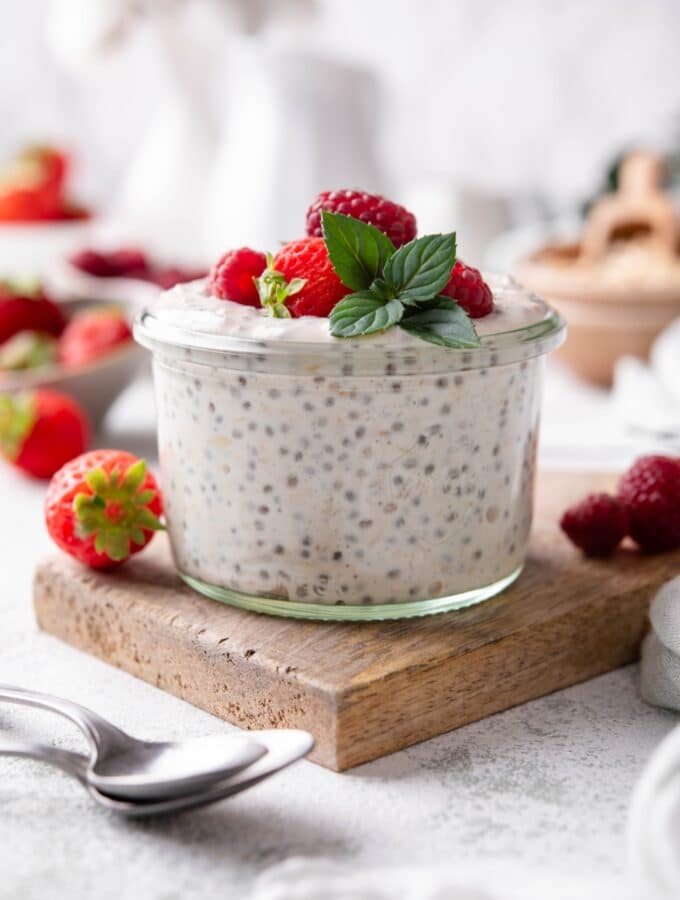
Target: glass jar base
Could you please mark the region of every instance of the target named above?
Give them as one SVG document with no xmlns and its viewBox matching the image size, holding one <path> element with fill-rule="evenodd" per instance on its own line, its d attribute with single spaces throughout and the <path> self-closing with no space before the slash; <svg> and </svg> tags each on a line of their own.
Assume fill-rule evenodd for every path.
<svg viewBox="0 0 680 900">
<path fill-rule="evenodd" d="M 254 612 L 282 617 L 322 621 L 345 621 L 349 622 L 390 620 L 419 617 L 452 611 L 474 605 L 497 595 L 511 585 L 521 573 L 523 566 L 519 565 L 513 572 L 494 583 L 460 593 L 436 598 L 401 603 L 366 605 L 333 605 L 290 601 L 272 597 L 251 595 L 206 583 L 179 570 L 179 575 L 186 584 L 199 593 L 228 605 Z"/>
</svg>

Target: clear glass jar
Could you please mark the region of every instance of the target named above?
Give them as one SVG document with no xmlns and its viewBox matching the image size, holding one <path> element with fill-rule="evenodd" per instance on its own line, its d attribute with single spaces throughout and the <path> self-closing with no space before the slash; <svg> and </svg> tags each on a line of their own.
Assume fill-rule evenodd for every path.
<svg viewBox="0 0 680 900">
<path fill-rule="evenodd" d="M 259 612 L 313 619 L 364 620 L 408 617 L 456 609 L 496 595 L 518 577 L 524 563 L 532 517 L 532 500 L 544 357 L 564 340 L 565 324 L 553 310 L 506 278 L 493 284 L 495 296 L 532 304 L 531 323 L 483 337 L 480 349 L 448 350 L 416 339 L 392 345 L 365 338 L 318 343 L 251 339 L 180 326 L 157 306 L 143 312 L 134 326 L 138 341 L 152 350 L 157 402 L 159 452 L 168 531 L 178 572 L 191 587 L 216 600 Z"/>
</svg>

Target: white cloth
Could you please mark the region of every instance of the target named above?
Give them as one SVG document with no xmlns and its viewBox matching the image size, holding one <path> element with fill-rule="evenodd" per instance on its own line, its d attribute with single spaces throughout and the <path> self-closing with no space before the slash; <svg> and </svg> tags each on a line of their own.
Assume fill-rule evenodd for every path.
<svg viewBox="0 0 680 900">
<path fill-rule="evenodd" d="M 616 364 L 612 398 L 616 415 L 627 426 L 635 431 L 668 441 L 675 447 L 680 447 L 680 320 L 675 320 L 655 341 L 651 351 L 649 365 L 631 357 L 622 357 Z"/>
<path fill-rule="evenodd" d="M 251 900 L 382 900 L 546 900 L 666 900 L 680 898 L 680 726 L 658 746 L 635 789 L 628 814 L 625 873 L 601 879 L 587 874 L 539 871 L 511 860 L 479 860 L 477 864 L 448 862 L 439 866 L 408 865 L 359 871 L 342 865 L 307 859 L 291 859 L 265 872 L 257 881 Z M 650 608 L 651 631 L 644 641 L 641 668 L 641 688 L 644 699 L 653 704 L 680 710 L 680 576 L 661 587 Z"/>
</svg>

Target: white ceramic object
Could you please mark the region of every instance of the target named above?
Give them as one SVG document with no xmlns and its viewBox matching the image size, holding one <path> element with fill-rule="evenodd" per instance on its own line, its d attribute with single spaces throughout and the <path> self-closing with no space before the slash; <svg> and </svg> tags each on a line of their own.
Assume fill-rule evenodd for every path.
<svg viewBox="0 0 680 900">
<path fill-rule="evenodd" d="M 42 276 L 56 263 L 90 242 L 93 224 L 90 220 L 73 220 L 63 222 L 10 224 L 0 222 L 0 277 L 28 274 Z"/>
<path fill-rule="evenodd" d="M 132 278 L 106 278 L 93 276 L 75 267 L 66 260 L 62 259 L 52 266 L 45 275 L 44 280 L 48 292 L 58 297 L 88 301 L 112 302 L 125 305 L 131 317 L 140 309 L 149 303 L 152 303 L 161 292 L 161 288 L 154 283 Z"/>
</svg>

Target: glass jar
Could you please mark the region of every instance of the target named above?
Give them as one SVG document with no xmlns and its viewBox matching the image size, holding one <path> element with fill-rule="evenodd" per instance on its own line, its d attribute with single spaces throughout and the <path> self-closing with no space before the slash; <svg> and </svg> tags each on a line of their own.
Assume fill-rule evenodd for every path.
<svg viewBox="0 0 680 900">
<path fill-rule="evenodd" d="M 354 620 L 390 619 L 447 611 L 473 604 L 499 593 L 518 577 L 525 559 L 529 538 L 544 359 L 564 339 L 565 325 L 556 312 L 506 278 L 492 281 L 496 301 L 511 310 L 513 302 L 531 309 L 525 325 L 483 335 L 480 348 L 469 350 L 446 349 L 409 336 L 392 344 L 386 337 L 319 342 L 248 338 L 216 332 L 207 325 L 187 328 L 157 305 L 143 312 L 135 324 L 136 339 L 152 351 L 157 404 L 159 453 L 168 531 L 177 570 L 186 583 L 213 599 L 258 612 L 313 619 Z"/>
</svg>

